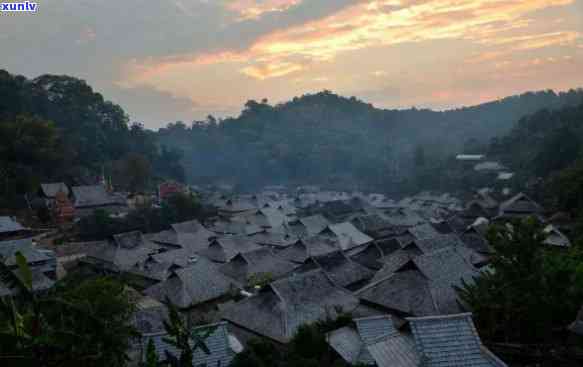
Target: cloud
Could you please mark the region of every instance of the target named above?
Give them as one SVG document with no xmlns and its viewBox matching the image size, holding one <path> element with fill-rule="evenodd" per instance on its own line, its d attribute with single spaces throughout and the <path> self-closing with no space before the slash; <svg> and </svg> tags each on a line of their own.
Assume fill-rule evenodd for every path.
<svg viewBox="0 0 583 367">
<path fill-rule="evenodd" d="M 277 12 L 282 12 L 287 10 L 292 7 L 297 5 L 303 1 L 301 0 L 232 0 L 226 2 L 225 7 L 229 10 L 235 12 L 239 15 L 238 20 L 242 20 L 257 19 L 266 13 Z"/>
<path fill-rule="evenodd" d="M 257 79 L 262 80 L 269 78 L 285 76 L 286 75 L 303 70 L 303 66 L 302 65 L 289 62 L 279 62 L 277 63 L 271 63 L 265 64 L 258 66 L 252 66 L 246 67 L 241 70 L 243 74 Z"/>
</svg>

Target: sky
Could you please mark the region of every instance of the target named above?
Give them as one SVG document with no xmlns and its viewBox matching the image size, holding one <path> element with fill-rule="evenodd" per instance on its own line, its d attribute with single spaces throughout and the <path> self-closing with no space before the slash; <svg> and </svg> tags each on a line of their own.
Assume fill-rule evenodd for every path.
<svg viewBox="0 0 583 367">
<path fill-rule="evenodd" d="M 148 128 L 157 128 L 178 120 L 188 123 L 211 114 L 221 117 L 238 115 L 247 100 L 267 98 L 270 103 L 282 102 L 301 95 L 326 89 L 345 96 L 355 96 L 382 108 L 424 107 L 442 109 L 476 104 L 527 91 L 548 89 L 565 90 L 583 86 L 583 0 L 162 0 L 39 0 L 37 13 L 0 13 L 0 68 L 32 78 L 44 74 L 65 74 L 84 79 L 106 98 L 121 105 L 133 121 L 143 122 Z"/>
</svg>

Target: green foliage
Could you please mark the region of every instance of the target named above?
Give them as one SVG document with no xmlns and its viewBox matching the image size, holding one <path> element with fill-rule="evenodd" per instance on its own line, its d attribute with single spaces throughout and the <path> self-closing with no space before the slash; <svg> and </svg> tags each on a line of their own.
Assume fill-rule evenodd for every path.
<svg viewBox="0 0 583 367">
<path fill-rule="evenodd" d="M 130 345 L 130 339 L 137 335 L 130 323 L 134 307 L 122 285 L 110 278 L 98 278 L 80 283 L 62 284 L 49 294 L 37 295 L 31 291 L 30 270 L 25 262 L 19 261 L 21 276 L 14 278 L 20 291 L 15 298 L 7 297 L 2 300 L 0 323 L 0 359 L 9 363 L 21 363 L 18 365 L 50 366 L 48 365 L 75 366 L 82 362 L 84 366 L 93 367 L 103 366 L 124 367 L 127 361 L 126 352 Z"/>
<path fill-rule="evenodd" d="M 583 100 L 580 96 L 576 106 L 568 105 L 560 109 L 552 110 L 543 109 L 531 115 L 523 117 L 508 135 L 492 140 L 489 150 L 490 156 L 496 157 L 516 171 L 531 177 L 537 176 L 543 177 L 566 168 L 573 164 L 583 153 L 581 149 L 583 141 L 583 126 L 580 122 L 583 118 Z"/>
<path fill-rule="evenodd" d="M 277 345 L 272 342 L 262 339 L 251 340 L 244 351 L 236 356 L 231 365 L 233 367 L 268 367 L 281 367 L 330 366 L 345 367 L 349 366 L 327 345 L 325 333 L 347 325 L 352 321 L 352 316 L 344 314 L 335 319 L 329 319 L 311 324 L 302 325 L 298 330 L 288 345 L 284 347 Z"/>
<path fill-rule="evenodd" d="M 121 165 L 123 169 L 117 171 L 119 177 L 113 177 L 113 182 L 120 181 L 120 188 L 140 189 L 153 182 L 153 171 L 161 178 L 184 180 L 184 172 L 180 165 L 181 153 L 176 149 L 169 149 L 159 146 L 156 134 L 135 123 L 129 126 L 128 117 L 121 107 L 106 100 L 82 80 L 66 76 L 44 75 L 32 80 L 0 70 L 0 90 L 2 97 L 0 104 L 0 199 L 3 206 L 23 206 L 16 199 L 21 198 L 24 193 L 36 190 L 40 181 L 64 181 L 68 183 L 94 180 L 105 166 Z"/>
<path fill-rule="evenodd" d="M 531 219 L 513 223 L 512 227 L 502 226 L 492 229 L 488 237 L 496 253 L 492 258 L 491 265 L 492 271 L 477 279 L 473 285 L 465 284 L 459 291 L 461 300 L 472 309 L 482 336 L 488 341 L 528 343 L 552 343 L 556 337 L 552 331 L 566 326 L 575 316 L 583 298 L 583 253 L 580 249 L 574 248 L 566 252 L 562 252 L 547 248 L 543 243 L 545 235 L 540 224 Z"/>
<path fill-rule="evenodd" d="M 569 212 L 575 216 L 580 215 L 580 211 L 583 207 L 583 160 L 578 160 L 573 166 L 563 170 L 550 177 L 545 186 L 545 193 L 548 198 L 548 201 L 552 203 L 552 206 L 560 210 Z"/>
<path fill-rule="evenodd" d="M 170 363 L 174 367 L 192 367 L 192 362 L 194 354 L 198 348 L 207 354 L 211 353 L 204 341 L 216 330 L 216 326 L 194 328 L 195 326 L 190 317 L 185 318 L 181 316 L 177 308 L 166 298 L 169 310 L 169 319 L 164 321 L 164 327 L 169 337 L 164 339 L 165 342 L 175 347 L 180 351 L 180 356 L 176 357 L 168 354 L 166 356 Z"/>
<path fill-rule="evenodd" d="M 146 360 L 145 367 L 157 367 L 158 365 L 158 356 L 156 352 L 155 346 L 152 339 L 150 339 L 147 346 L 146 355 Z"/>
</svg>

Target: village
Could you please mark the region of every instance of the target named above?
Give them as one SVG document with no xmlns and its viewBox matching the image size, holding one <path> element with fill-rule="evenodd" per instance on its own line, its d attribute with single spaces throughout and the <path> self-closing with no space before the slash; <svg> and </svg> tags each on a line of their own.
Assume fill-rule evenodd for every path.
<svg viewBox="0 0 583 367">
<path fill-rule="evenodd" d="M 497 162 L 489 162 L 479 155 L 458 155 L 457 160 L 476 171 L 488 171 L 495 185 L 473 190 L 469 197 L 459 198 L 447 193 L 423 192 L 396 200 L 379 193 L 336 191 L 313 185 L 294 187 L 272 184 L 255 193 L 237 193 L 231 185 L 191 186 L 170 182 L 160 184 L 156 193 L 116 193 L 105 179 L 96 185 L 69 186 L 62 182 L 40 184 L 38 191 L 26 197 L 31 213 L 44 213 L 50 217 L 49 225 L 26 225 L 13 216 L 0 216 L 0 260 L 18 277 L 17 251 L 24 256 L 32 272 L 32 290 L 41 294 L 70 273 L 122 276 L 138 307 L 133 323 L 140 334 L 128 352 L 134 366 L 145 362 L 147 345 L 153 344 L 160 361 L 177 352 L 175 346 L 167 344 L 164 322 L 168 317 L 168 302 L 185 314 L 199 319 L 198 328 L 213 327 L 205 342 L 209 351 L 196 350 L 192 361 L 194 366 L 228 366 L 236 355 L 245 350 L 249 342 L 258 338 L 283 346 L 289 343 L 302 325 L 350 315 L 352 322 L 325 334 L 329 348 L 348 364 L 379 366 L 507 366 L 505 362 L 482 342 L 467 306 L 460 300 L 457 289 L 492 271 L 489 263 L 493 253 L 487 233 L 492 224 L 509 225 L 512 220 L 532 218 L 543 224 L 546 235 L 543 245 L 562 252 L 570 247 L 569 228 L 561 214 L 549 212 L 523 192 L 513 192 L 506 184 L 514 175 Z M 211 216 L 171 224 L 169 228 L 153 233 L 134 231 L 118 233 L 102 241 L 56 240 L 72 230 L 73 224 L 99 210 L 114 218 L 121 218 L 144 206 L 158 207 L 174 195 L 185 195 L 214 210 Z M 566 326 L 574 335 L 583 335 L 583 311 Z M 0 297 L 18 292 L 7 284 L 0 284 Z"/>
</svg>

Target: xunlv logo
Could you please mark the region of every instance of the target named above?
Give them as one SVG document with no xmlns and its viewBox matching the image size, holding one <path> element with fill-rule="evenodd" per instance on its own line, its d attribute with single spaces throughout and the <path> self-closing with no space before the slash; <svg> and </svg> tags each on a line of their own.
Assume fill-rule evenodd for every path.
<svg viewBox="0 0 583 367">
<path fill-rule="evenodd" d="M 31 2 L 27 1 L 26 2 L 12 3 L 0 3 L 0 12 L 36 12 L 39 5 L 35 2 Z"/>
</svg>

